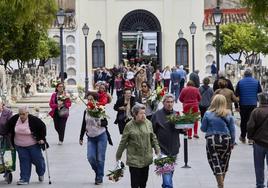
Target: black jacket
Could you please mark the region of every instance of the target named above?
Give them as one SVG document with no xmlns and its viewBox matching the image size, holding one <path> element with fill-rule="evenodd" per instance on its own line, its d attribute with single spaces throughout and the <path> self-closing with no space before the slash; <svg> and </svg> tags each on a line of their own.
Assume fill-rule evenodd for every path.
<svg viewBox="0 0 268 188">
<path fill-rule="evenodd" d="M 30 114 L 28 116 L 29 126 L 33 136 L 36 140 L 37 141 L 43 140 L 46 142 L 46 130 L 46 126 L 44 122 L 40 119 L 37 117 Z M 10 120 L 6 124 L 8 128 L 8 133 L 11 134 L 11 141 L 13 146 L 14 146 L 15 128 L 17 121 L 19 117 L 19 114 L 15 114 L 17 115 L 12 116 Z M 47 147 L 48 149 L 48 144 L 46 143 Z"/>
<path fill-rule="evenodd" d="M 263 147 L 268 148 L 268 105 L 263 105 L 259 107 L 254 109 L 251 114 L 249 120 L 247 124 L 247 129 L 248 133 L 247 135 L 248 139 L 252 139 L 256 142 L 255 143 Z"/>
<path fill-rule="evenodd" d="M 120 117 L 124 116 L 125 111 L 124 110 L 120 110 L 119 107 L 125 106 L 124 101 L 125 101 L 124 97 L 122 97 L 117 100 L 115 105 L 114 106 L 114 110 L 118 112 L 116 118 L 115 122 L 113 123 L 117 124 L 121 123 L 125 123 L 126 122 L 122 122 L 122 118 Z M 130 109 L 132 109 L 132 108 L 135 104 L 135 98 L 132 96 L 131 95 L 130 102 Z"/>
</svg>

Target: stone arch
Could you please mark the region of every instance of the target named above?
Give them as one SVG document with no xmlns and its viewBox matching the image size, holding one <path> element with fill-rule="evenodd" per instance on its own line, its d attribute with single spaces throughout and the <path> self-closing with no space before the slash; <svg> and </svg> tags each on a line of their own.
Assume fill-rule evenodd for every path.
<svg viewBox="0 0 268 188">
<path fill-rule="evenodd" d="M 146 10 L 142 9 L 136 9 L 126 14 L 121 21 L 119 27 L 119 60 L 122 60 L 122 43 L 123 45 L 122 36 L 123 32 L 136 32 L 140 31 L 145 32 L 156 32 L 157 34 L 157 49 L 156 47 L 157 58 L 156 62 L 158 67 L 162 67 L 162 41 L 161 26 L 159 21 L 157 17 L 152 13 Z"/>
<path fill-rule="evenodd" d="M 70 66 L 72 66 L 76 64 L 76 61 L 74 57 L 68 57 L 67 60 L 67 64 Z"/>
<path fill-rule="evenodd" d="M 68 35 L 66 38 L 66 43 L 75 43 L 75 37 L 72 35 Z"/>
<path fill-rule="evenodd" d="M 207 56 L 206 54 L 206 62 L 208 63 L 212 63 L 213 59 L 214 61 L 214 56 L 212 54 L 208 54 Z"/>
<path fill-rule="evenodd" d="M 71 78 L 70 77 L 67 81 L 67 84 L 70 85 L 76 85 L 77 84 L 75 79 Z"/>
<path fill-rule="evenodd" d="M 73 45 L 69 45 L 68 47 L 67 45 L 67 53 L 70 54 L 75 54 L 75 47 Z"/>
<path fill-rule="evenodd" d="M 209 32 L 206 34 L 206 40 L 210 42 L 212 42 L 214 38 L 215 38 L 213 33 Z"/>
<path fill-rule="evenodd" d="M 70 76 L 76 76 L 76 70 L 73 68 L 71 67 L 67 69 L 67 75 Z"/>
</svg>

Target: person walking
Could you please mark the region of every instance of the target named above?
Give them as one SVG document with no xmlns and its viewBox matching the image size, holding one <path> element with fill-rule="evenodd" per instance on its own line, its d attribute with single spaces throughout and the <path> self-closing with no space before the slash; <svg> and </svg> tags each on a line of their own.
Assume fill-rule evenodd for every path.
<svg viewBox="0 0 268 188">
<path fill-rule="evenodd" d="M 260 105 L 259 107 L 254 109 L 251 114 L 249 120 L 247 124 L 247 129 L 248 133 L 247 136 L 249 140 L 253 140 L 254 141 L 253 146 L 253 151 L 254 163 L 256 182 L 256 188 L 263 188 L 265 187 L 264 182 L 265 184 L 264 178 L 265 180 L 265 159 L 268 160 L 268 106 L 268 91 L 258 94 L 258 98 Z"/>
<path fill-rule="evenodd" d="M 31 173 L 32 164 L 34 164 L 36 168 L 36 174 L 37 172 L 39 182 L 44 182 L 45 167 L 45 163 L 44 158 L 41 151 L 41 147 L 47 149 L 48 145 L 46 141 L 46 126 L 42 120 L 30 114 L 29 115 L 29 110 L 27 106 L 23 106 L 18 108 L 18 113 L 11 117 L 11 118 L 6 124 L 8 132 L 11 136 L 11 143 L 15 148 L 18 154 L 19 159 L 20 171 L 20 178 L 17 184 L 20 185 L 25 185 L 29 184 Z"/>
<path fill-rule="evenodd" d="M 182 131 L 177 129 L 175 129 L 175 125 L 172 123 L 168 121 L 167 116 L 171 115 L 176 113 L 173 108 L 174 108 L 174 103 L 175 99 L 173 95 L 171 94 L 166 94 L 163 98 L 163 108 L 155 112 L 152 117 L 152 121 L 154 132 L 156 135 L 160 146 L 161 154 L 168 156 L 171 156 L 176 158 L 179 152 L 180 144 L 180 136 L 179 134 L 183 132 Z M 171 173 L 166 173 L 162 175 L 162 188 L 173 188 L 173 172 L 169 172 Z"/>
<path fill-rule="evenodd" d="M 169 92 L 170 85 L 171 75 L 171 71 L 169 66 L 166 66 L 163 71 L 162 74 L 163 79 L 164 87 L 166 87 L 168 92 Z"/>
<path fill-rule="evenodd" d="M 152 147 L 154 150 L 156 155 L 160 155 L 160 150 L 156 136 L 153 131 L 152 123 L 146 118 L 145 113 L 145 109 L 146 107 L 142 104 L 137 103 L 133 106 L 132 110 L 133 118 L 130 122 L 128 122 L 122 135 L 121 140 L 116 153 L 116 161 L 121 160 L 122 154 L 125 149 L 127 150 L 127 159 L 126 163 L 129 167 L 131 184 L 131 188 L 145 188 L 148 179 L 149 167 L 151 163 L 152 165 L 153 160 L 153 156 Z"/>
<path fill-rule="evenodd" d="M 187 82 L 187 86 L 184 88 L 182 90 L 179 97 L 180 102 L 184 103 L 183 104 L 183 110 L 185 113 L 190 112 L 191 109 L 193 113 L 194 112 L 198 112 L 198 109 L 199 103 L 201 100 L 201 96 L 198 88 L 196 88 L 194 82 L 190 80 L 190 81 Z M 197 120 L 194 124 L 194 138 L 199 138 L 198 133 L 198 122 Z M 192 139 L 192 129 L 189 129 L 188 132 L 188 139 Z"/>
<path fill-rule="evenodd" d="M 194 87 L 199 88 L 200 86 L 200 79 L 198 73 L 199 75 L 199 70 L 196 70 L 192 72 L 189 77 L 189 80 L 193 81 L 194 85 Z"/>
<path fill-rule="evenodd" d="M 217 66 L 216 68 L 216 63 L 214 60 L 211 65 L 211 71 L 212 79 L 215 80 L 218 70 Z"/>
<path fill-rule="evenodd" d="M 117 99 L 116 103 L 114 106 L 114 110 L 118 112 L 117 113 L 116 119 L 114 123 L 117 124 L 118 124 L 119 129 L 119 133 L 122 134 L 127 122 L 129 122 L 132 117 L 131 112 L 131 110 L 135 103 L 135 97 L 132 96 L 132 91 L 130 88 L 126 88 L 124 91 L 124 96 L 118 99 Z"/>
<path fill-rule="evenodd" d="M 91 166 L 95 173 L 95 185 L 99 185 L 103 183 L 104 171 L 105 157 L 107 146 L 107 141 L 108 139 L 106 129 L 108 123 L 107 119 L 102 117 L 100 118 L 95 118 L 90 116 L 86 109 L 84 112 L 81 129 L 79 143 L 82 147 L 83 143 L 83 138 L 86 132 L 87 138 L 87 158 Z M 95 100 L 97 100 L 96 94 L 92 95 L 90 94 L 86 97 L 88 98 L 88 102 L 92 102 L 93 105 Z"/>
<path fill-rule="evenodd" d="M 187 74 L 185 70 L 184 71 L 184 67 L 185 66 L 181 65 L 180 65 L 178 70 L 177 68 L 177 73 L 178 71 L 181 76 L 180 87 L 180 92 L 184 87 L 184 85 L 187 80 Z"/>
<path fill-rule="evenodd" d="M 225 96 L 227 101 L 227 109 L 229 109 L 232 113 L 233 115 L 232 105 L 233 101 L 235 103 L 239 101 L 239 98 L 235 96 L 234 92 L 231 90 L 227 88 L 227 84 L 226 80 L 222 79 L 220 79 L 218 83 L 219 85 L 219 89 L 217 89 L 214 93 L 214 95 L 219 94 L 221 94 Z"/>
<path fill-rule="evenodd" d="M 64 84 L 62 83 L 58 83 L 56 86 L 55 92 L 52 95 L 50 99 L 49 105 L 51 109 L 51 110 L 49 113 L 49 114 L 53 119 L 55 130 L 57 131 L 59 140 L 58 145 L 62 145 L 63 144 L 65 132 L 66 124 L 69 114 L 69 109 L 71 106 L 71 101 L 70 99 L 64 90 Z M 60 110 L 61 111 L 63 111 L 63 110 L 65 111 L 61 114 Z"/>
<path fill-rule="evenodd" d="M 4 136 L 5 134 L 6 136 L 8 129 L 7 131 L 7 127 L 6 124 L 8 120 L 12 117 L 12 111 L 4 106 L 2 99 L 0 97 L 0 135 Z"/>
<path fill-rule="evenodd" d="M 203 85 L 199 88 L 200 96 L 201 94 L 201 99 L 199 103 L 199 108 L 201 116 L 201 122 L 202 120 L 202 119 L 205 113 L 210 105 L 213 94 L 214 93 L 211 87 L 209 85 L 210 81 L 211 80 L 207 77 L 203 79 Z"/>
<path fill-rule="evenodd" d="M 206 141 L 206 149 L 208 162 L 212 170 L 212 171 L 216 178 L 218 184 L 218 188 L 224 188 L 224 182 L 225 176 L 228 170 L 230 155 L 231 157 L 231 152 L 235 143 L 235 126 L 234 119 L 229 110 L 227 110 L 227 103 L 226 99 L 223 95 L 217 94 L 213 99 L 210 106 L 208 110 L 205 114 L 202 121 L 201 130 L 207 134 L 205 135 Z"/>
<path fill-rule="evenodd" d="M 175 98 L 175 103 L 177 103 L 179 97 L 180 91 L 180 86 L 181 76 L 179 72 L 177 72 L 175 67 L 172 68 L 171 79 L 171 94 L 174 94 Z"/>
<path fill-rule="evenodd" d="M 244 73 L 244 78 L 239 81 L 236 86 L 236 92 L 235 90 L 236 96 L 240 97 L 239 98 L 239 107 L 238 111 L 240 111 L 241 123 L 240 122 L 241 133 L 239 139 L 242 143 L 246 143 L 247 129 L 247 123 L 251 113 L 256 107 L 257 105 L 257 94 L 263 91 L 261 87 L 260 82 L 252 77 L 252 70 L 250 69 L 246 69 Z M 251 144 L 253 143 L 250 139 L 247 143 Z"/>
</svg>

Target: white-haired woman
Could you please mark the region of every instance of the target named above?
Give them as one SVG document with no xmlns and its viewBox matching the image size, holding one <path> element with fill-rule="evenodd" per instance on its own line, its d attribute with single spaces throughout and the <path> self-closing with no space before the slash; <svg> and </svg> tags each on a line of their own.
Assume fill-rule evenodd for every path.
<svg viewBox="0 0 268 188">
<path fill-rule="evenodd" d="M 136 103 L 132 109 L 132 113 L 134 118 L 129 122 L 127 124 L 124 130 L 118 149 L 116 153 L 116 159 L 117 161 L 121 159 L 122 154 L 125 149 L 127 150 L 127 159 L 126 164 L 129 166 L 131 182 L 131 188 L 145 188 L 147 182 L 149 169 L 149 165 L 153 162 L 153 156 L 152 149 L 153 147 L 157 156 L 160 152 L 160 148 L 156 136 L 153 131 L 152 124 L 147 118 L 146 120 L 145 111 L 146 107 L 142 104 Z"/>
<path fill-rule="evenodd" d="M 39 181 L 41 182 L 44 180 L 45 166 L 45 162 L 42 154 L 40 145 L 44 145 L 48 146 L 45 139 L 46 135 L 46 126 L 42 120 L 30 114 L 29 115 L 29 110 L 27 106 L 19 107 L 19 113 L 12 116 L 10 120 L 6 124 L 8 128 L 8 133 L 11 134 L 11 141 L 13 145 L 18 153 L 19 160 L 20 164 L 20 180 L 16 183 L 19 185 L 24 185 L 29 184 L 31 173 L 32 164 L 34 164 L 36 168 L 36 172 L 39 177 Z"/>
<path fill-rule="evenodd" d="M 12 115 L 12 111 L 4 106 L 4 105 L 1 98 L 0 99 L 0 135 L 5 135 L 7 134 L 7 130 L 6 123 L 11 117 Z"/>
<path fill-rule="evenodd" d="M 233 116 L 231 115 L 231 111 L 226 109 L 227 103 L 225 96 L 218 94 L 214 96 L 214 97 L 208 110 L 205 114 L 202 120 L 201 130 L 207 134 L 205 136 L 206 140 L 206 144 L 207 156 L 209 164 L 216 178 L 218 184 L 218 188 L 224 188 L 224 181 L 225 175 L 228 169 L 229 161 L 232 149 L 235 142 L 235 125 Z"/>
</svg>

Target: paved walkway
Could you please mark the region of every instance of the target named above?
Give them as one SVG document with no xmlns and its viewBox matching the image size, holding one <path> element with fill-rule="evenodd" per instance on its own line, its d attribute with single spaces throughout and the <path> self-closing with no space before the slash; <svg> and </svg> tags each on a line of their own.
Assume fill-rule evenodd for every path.
<svg viewBox="0 0 268 188">
<path fill-rule="evenodd" d="M 48 185 L 47 173 L 45 177 L 45 182 L 39 183 L 34 167 L 32 172 L 31 183 L 26 187 L 40 187 L 75 188 L 92 188 L 97 187 L 108 188 L 126 188 L 130 187 L 129 173 L 128 168 L 125 172 L 125 175 L 119 182 L 115 183 L 109 181 L 105 177 L 103 185 L 94 186 L 94 174 L 86 158 L 86 143 L 81 147 L 78 143 L 83 112 L 84 108 L 83 104 L 74 104 L 71 109 L 71 115 L 68 121 L 66 131 L 66 140 L 62 146 L 57 146 L 57 137 L 51 119 L 48 125 L 48 142 L 50 143 L 50 147 L 48 151 L 52 184 Z M 189 141 L 189 165 L 193 168 L 187 169 L 180 168 L 183 166 L 183 137 L 181 137 L 181 145 L 182 145 L 178 159 L 178 163 L 174 175 L 174 188 L 216 188 L 216 182 L 207 162 L 205 150 L 205 142 L 204 135 L 200 132 L 201 139 L 194 139 Z M 226 177 L 225 188 L 253 188 L 255 184 L 255 180 L 252 153 L 252 147 L 244 144 L 239 144 L 234 148 L 231 158 L 229 171 Z M 115 153 L 120 140 L 118 128 L 113 124 L 116 114 L 113 110 L 113 104 L 109 104 L 107 108 L 108 115 L 110 116 L 109 123 L 109 129 L 111 133 L 114 144 L 114 146 L 108 146 L 106 158 L 105 172 L 115 167 Z M 147 186 L 149 188 L 154 188 L 161 187 L 161 178 L 154 173 L 154 165 L 151 165 L 149 178 Z M 0 177 L 0 188 L 10 188 L 17 187 L 16 182 L 19 178 L 19 167 L 18 165 L 17 171 L 13 173 L 14 179 L 12 184 L 10 185 L 5 184 L 2 177 Z M 177 104 L 176 109 L 182 108 Z M 237 128 L 237 134 L 241 131 Z"/>
</svg>

